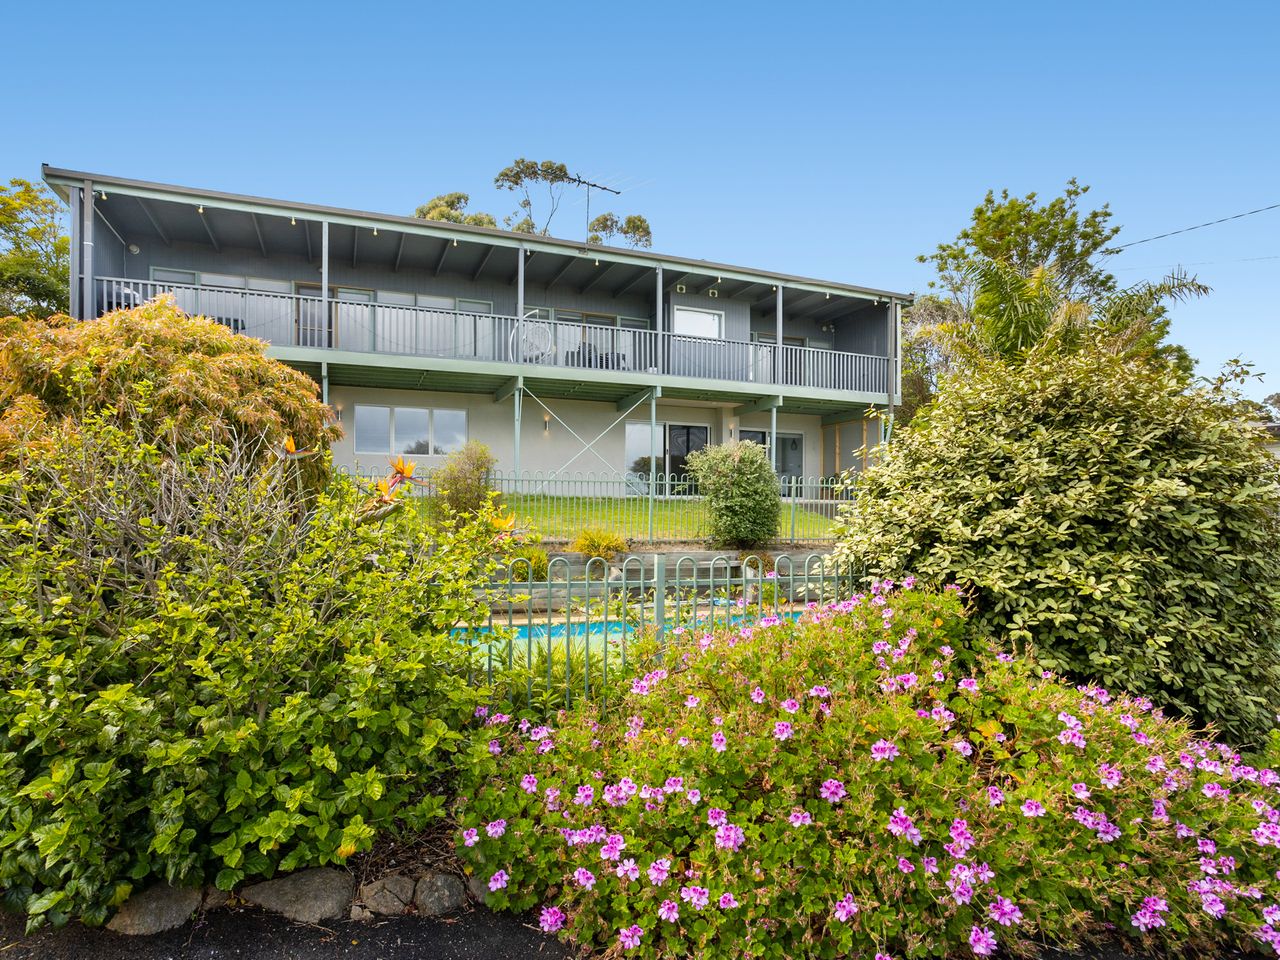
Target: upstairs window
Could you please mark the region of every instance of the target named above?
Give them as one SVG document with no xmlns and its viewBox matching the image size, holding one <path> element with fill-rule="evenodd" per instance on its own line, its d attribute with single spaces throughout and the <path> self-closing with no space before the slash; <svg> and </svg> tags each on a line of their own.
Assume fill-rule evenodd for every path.
<svg viewBox="0 0 1280 960">
<path fill-rule="evenodd" d="M 675 306 L 672 319 L 672 332 L 677 335 L 713 339 L 723 338 L 724 316 L 723 312 L 692 308 L 683 306 Z"/>
</svg>

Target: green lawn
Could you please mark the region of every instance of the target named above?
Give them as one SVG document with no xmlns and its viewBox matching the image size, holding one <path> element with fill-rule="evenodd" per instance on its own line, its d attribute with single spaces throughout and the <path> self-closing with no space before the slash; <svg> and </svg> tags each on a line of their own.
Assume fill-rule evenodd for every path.
<svg viewBox="0 0 1280 960">
<path fill-rule="evenodd" d="M 603 528 L 639 543 L 649 541 L 649 501 L 642 497 L 577 497 L 507 494 L 502 501 L 515 515 L 520 526 L 527 525 L 551 542 L 570 542 L 585 528 Z M 653 506 L 653 540 L 669 542 L 695 542 L 707 537 L 706 504 L 701 498 L 656 500 Z M 816 540 L 828 537 L 831 522 L 835 515 L 835 502 L 796 504 L 784 499 L 778 537 L 783 540 L 798 540 Z"/>
</svg>

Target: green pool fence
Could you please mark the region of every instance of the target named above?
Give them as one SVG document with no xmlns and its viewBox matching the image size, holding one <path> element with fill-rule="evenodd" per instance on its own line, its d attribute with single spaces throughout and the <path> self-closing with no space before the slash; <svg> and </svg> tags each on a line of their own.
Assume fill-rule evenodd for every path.
<svg viewBox="0 0 1280 960">
<path fill-rule="evenodd" d="M 603 693 L 611 675 L 626 667 L 636 643 L 647 642 L 659 652 L 674 632 L 756 624 L 768 617 L 794 617 L 811 608 L 851 597 L 862 572 L 820 553 L 776 557 L 720 555 L 710 556 L 652 554 L 629 556 L 615 562 L 596 556 L 579 567 L 563 557 L 550 560 L 545 579 L 533 580 L 533 566 L 525 559 L 514 560 L 484 593 L 487 614 L 483 621 L 456 631 L 472 652 L 473 680 L 492 686 L 499 698 L 513 707 L 548 712 Z"/>
</svg>

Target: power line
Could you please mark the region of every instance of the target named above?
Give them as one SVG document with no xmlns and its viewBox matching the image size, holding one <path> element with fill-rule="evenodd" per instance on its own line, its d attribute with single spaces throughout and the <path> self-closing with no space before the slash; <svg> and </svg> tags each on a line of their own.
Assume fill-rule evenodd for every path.
<svg viewBox="0 0 1280 960">
<path fill-rule="evenodd" d="M 1276 260 L 1280 259 L 1280 255 L 1270 255 L 1265 256 L 1213 261 L 1190 262 L 1162 265 L 1138 266 L 1124 266 L 1112 268 L 1118 272 L 1123 271 L 1148 270 L 1166 270 L 1180 267 L 1201 266 Z"/>
<path fill-rule="evenodd" d="M 1223 223 L 1280 208 L 1280 203 L 1270 205 L 1208 222 L 1187 227 L 1135 241 L 1113 248 L 1113 252 L 1118 252 L 1133 246 Z"/>
</svg>

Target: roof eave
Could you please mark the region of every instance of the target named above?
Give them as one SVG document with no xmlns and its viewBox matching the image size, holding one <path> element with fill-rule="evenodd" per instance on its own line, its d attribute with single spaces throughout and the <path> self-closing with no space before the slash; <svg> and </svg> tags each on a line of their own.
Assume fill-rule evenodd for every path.
<svg viewBox="0 0 1280 960">
<path fill-rule="evenodd" d="M 43 163 L 42 178 L 66 201 L 66 188 L 87 182 L 142 194 L 164 195 L 226 205 L 253 206 L 288 214 L 352 221 L 364 221 L 408 228 L 417 233 L 448 237 L 468 237 L 478 240 L 488 239 L 504 246 L 522 246 L 528 249 L 582 256 L 596 256 L 616 262 L 682 269 L 701 275 L 721 275 L 735 279 L 773 283 L 804 289 L 836 292 L 865 299 L 889 300 L 910 304 L 915 296 L 911 294 L 696 259 L 463 224 L 424 220 L 419 218 L 215 191 L 55 167 Z"/>
</svg>

